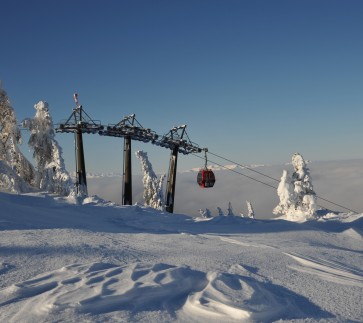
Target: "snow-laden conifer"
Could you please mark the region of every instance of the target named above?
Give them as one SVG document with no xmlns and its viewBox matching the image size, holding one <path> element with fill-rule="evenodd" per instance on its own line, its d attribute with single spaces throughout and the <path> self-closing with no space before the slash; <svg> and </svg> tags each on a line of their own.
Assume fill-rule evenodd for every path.
<svg viewBox="0 0 363 323">
<path fill-rule="evenodd" d="M 227 213 L 228 211 L 227 216 L 234 216 L 233 209 L 230 201 L 228 204 Z"/>
<path fill-rule="evenodd" d="M 12 108 L 6 92 L 0 87 L 0 160 L 14 171 L 6 174 L 2 179 L 8 178 L 10 182 L 18 182 L 25 181 L 28 185 L 25 184 L 15 185 L 12 190 L 18 192 L 22 192 L 29 190 L 29 185 L 33 185 L 34 175 L 34 169 L 32 165 L 25 157 L 18 148 L 18 144 L 21 144 L 21 133 L 19 127 L 18 128 L 14 109 Z M 13 178 L 16 174 L 19 178 Z M 3 170 L 6 168 L 4 165 Z"/>
<path fill-rule="evenodd" d="M 306 165 L 305 161 L 301 155 L 297 153 L 295 153 L 292 158 L 292 162 L 295 171 L 292 175 L 292 179 L 294 184 L 294 192 L 295 190 L 297 204 L 301 211 L 304 212 L 307 217 L 311 217 L 315 214 L 317 209 L 316 200 L 316 195 L 314 191 L 310 176 L 310 171 Z"/>
<path fill-rule="evenodd" d="M 283 173 L 278 186 L 277 191 L 280 201 L 273 211 L 274 214 L 279 214 L 286 215 L 289 211 L 290 209 L 294 209 L 295 207 L 294 194 L 294 190 L 292 180 L 290 176 L 289 175 L 287 170 L 283 170 Z"/>
<path fill-rule="evenodd" d="M 316 201 L 316 197 L 310 177 L 310 172 L 303 157 L 299 153 L 295 153 L 292 157 L 292 164 L 294 168 L 294 171 L 291 178 L 286 170 L 284 170 L 277 191 L 280 201 L 273 211 L 274 214 L 283 214 L 288 220 L 297 221 L 305 220 L 315 216 L 317 208 Z"/>
<path fill-rule="evenodd" d="M 202 217 L 208 219 L 212 217 L 211 212 L 207 207 L 204 211 L 204 209 L 200 209 L 199 212 Z"/>
<path fill-rule="evenodd" d="M 207 208 L 206 207 L 205 213 L 205 217 L 208 218 L 212 218 L 212 216 L 211 211 Z"/>
<path fill-rule="evenodd" d="M 248 212 L 248 216 L 249 218 L 253 218 L 255 217 L 254 210 L 250 201 L 246 201 Z"/>
<path fill-rule="evenodd" d="M 36 187 L 42 190 L 66 196 L 74 193 L 74 185 L 70 176 L 65 167 L 64 161 L 62 157 L 62 150 L 55 138 L 54 128 L 52 118 L 49 112 L 48 103 L 40 100 L 34 107 L 36 111 L 34 118 L 25 119 L 22 123 L 23 127 L 30 130 L 30 136 L 28 144 L 33 151 L 33 156 L 36 162 L 37 170 L 35 183 Z"/>
<path fill-rule="evenodd" d="M 143 180 L 144 190 L 143 194 L 145 206 L 148 206 L 156 209 L 163 210 L 164 206 L 163 187 L 163 182 L 166 175 L 162 175 L 158 178 L 155 173 L 149 160 L 146 152 L 142 151 L 137 151 L 135 154 L 141 163 L 141 167 L 143 172 Z"/>
<path fill-rule="evenodd" d="M 224 216 L 224 213 L 220 207 L 217 207 L 218 216 Z"/>
</svg>

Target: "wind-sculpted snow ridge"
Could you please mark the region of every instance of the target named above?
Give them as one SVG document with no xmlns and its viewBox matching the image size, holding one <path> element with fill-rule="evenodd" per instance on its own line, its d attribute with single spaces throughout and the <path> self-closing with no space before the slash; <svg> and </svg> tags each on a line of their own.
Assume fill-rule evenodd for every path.
<svg viewBox="0 0 363 323">
<path fill-rule="evenodd" d="M 300 297 L 268 282 L 259 282 L 253 278 L 236 273 L 204 272 L 194 270 L 186 266 L 174 266 L 162 263 L 148 265 L 137 263 L 123 266 L 107 263 L 93 263 L 89 264 L 73 264 L 51 272 L 47 272 L 32 279 L 17 283 L 0 291 L 0 306 L 12 305 L 12 309 L 0 317 L 2 321 L 17 322 L 26 317 L 28 322 L 46 322 L 60 316 L 71 318 L 73 322 L 76 317 L 105 314 L 116 315 L 122 311 L 127 316 L 137 312 L 147 313 L 153 311 L 161 312 L 166 320 L 177 319 L 184 321 L 203 322 L 207 320 L 213 322 L 239 322 L 243 321 L 270 322 L 277 319 L 298 318 L 306 316 L 303 309 L 299 307 Z M 245 275 L 248 271 L 242 269 Z"/>
<path fill-rule="evenodd" d="M 350 228 L 346 230 L 341 233 L 347 236 L 347 237 L 352 238 L 357 240 L 361 240 L 363 243 L 363 231 L 361 230 Z"/>
<path fill-rule="evenodd" d="M 139 311 L 165 311 L 167 315 L 175 316 L 189 294 L 204 288 L 206 281 L 204 274 L 186 267 L 176 267 L 160 263 L 148 266 L 139 264 L 134 264 L 122 266 L 106 263 L 94 263 L 86 265 L 78 264 L 70 265 L 17 284 L 12 285 L 0 292 L 0 306 L 12 303 L 22 303 L 20 312 L 16 306 L 7 318 L 15 322 L 19 319 L 26 317 L 31 321 L 48 321 L 49 317 L 56 317 L 57 313 L 62 315 L 66 312 L 73 317 L 84 314 L 96 315 L 120 311 L 132 312 Z"/>
<path fill-rule="evenodd" d="M 187 302 L 184 307 L 185 313 L 190 321 L 205 322 L 206 320 L 214 322 L 270 322 L 282 319 L 294 319 L 306 317 L 308 314 L 297 304 L 302 300 L 297 295 L 293 295 L 288 291 L 267 282 L 261 282 L 253 278 L 238 274 L 210 272 L 206 275 L 208 284 L 201 290 L 188 297 Z M 308 313 L 315 306 L 306 302 L 311 307 L 306 309 Z"/>
</svg>

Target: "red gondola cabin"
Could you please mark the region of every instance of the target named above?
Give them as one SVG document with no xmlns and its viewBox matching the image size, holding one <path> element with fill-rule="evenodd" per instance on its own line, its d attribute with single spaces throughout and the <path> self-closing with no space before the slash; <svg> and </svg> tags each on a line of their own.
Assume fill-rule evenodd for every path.
<svg viewBox="0 0 363 323">
<path fill-rule="evenodd" d="M 197 181 L 200 187 L 205 188 L 209 188 L 214 186 L 215 182 L 215 177 L 214 173 L 210 170 L 206 168 L 200 170 L 197 176 Z"/>
</svg>

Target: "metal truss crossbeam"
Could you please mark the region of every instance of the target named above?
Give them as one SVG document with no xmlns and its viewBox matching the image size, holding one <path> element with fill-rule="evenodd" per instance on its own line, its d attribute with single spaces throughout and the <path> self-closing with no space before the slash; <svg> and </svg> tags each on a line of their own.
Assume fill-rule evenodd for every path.
<svg viewBox="0 0 363 323">
<path fill-rule="evenodd" d="M 191 142 L 186 132 L 186 125 L 182 125 L 180 126 L 174 127 L 158 141 L 155 142 L 156 145 L 169 149 L 173 150 L 177 148 L 178 152 L 179 152 L 185 155 L 192 153 L 199 153 L 203 150 L 196 144 Z M 183 139 L 186 137 L 188 139 Z"/>
<path fill-rule="evenodd" d="M 73 133 L 77 131 L 84 133 L 92 134 L 96 134 L 104 128 L 99 120 L 92 120 L 89 116 L 84 110 L 82 106 L 77 106 L 73 111 L 71 115 L 68 119 L 64 121 L 59 123 L 57 127 L 55 128 L 56 132 L 67 133 Z"/>
<path fill-rule="evenodd" d="M 155 132 L 150 129 L 144 128 L 141 125 L 136 119 L 134 114 L 132 114 L 123 118 L 119 123 L 113 125 L 111 124 L 107 126 L 105 130 L 99 131 L 99 134 L 104 136 L 123 137 L 129 137 L 133 140 L 141 141 L 146 143 L 150 141 L 154 143 L 158 138 L 158 136 Z"/>
</svg>

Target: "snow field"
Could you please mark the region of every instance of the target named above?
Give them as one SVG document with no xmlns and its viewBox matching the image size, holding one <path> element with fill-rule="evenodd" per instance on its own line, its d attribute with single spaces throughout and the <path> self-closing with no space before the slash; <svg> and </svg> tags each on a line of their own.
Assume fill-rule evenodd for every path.
<svg viewBox="0 0 363 323">
<path fill-rule="evenodd" d="M 280 220 L 255 220 L 224 216 L 202 221 L 184 215 L 170 214 L 136 206 L 122 207 L 103 201 L 96 197 L 70 202 L 65 199 L 43 194 L 15 195 L 0 193 L 1 210 L 0 219 L 0 322 L 47 322 L 56 321 L 79 322 L 260 322 L 284 321 L 291 322 L 316 322 L 320 321 L 339 322 L 359 322 L 363 316 L 362 303 L 363 288 L 362 221 L 362 216 L 328 217 L 319 221 L 296 223 Z"/>
</svg>

